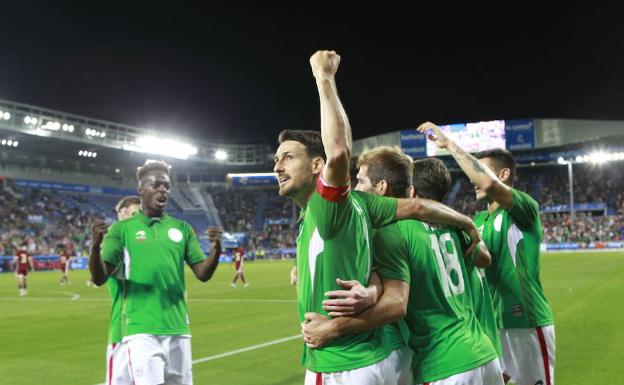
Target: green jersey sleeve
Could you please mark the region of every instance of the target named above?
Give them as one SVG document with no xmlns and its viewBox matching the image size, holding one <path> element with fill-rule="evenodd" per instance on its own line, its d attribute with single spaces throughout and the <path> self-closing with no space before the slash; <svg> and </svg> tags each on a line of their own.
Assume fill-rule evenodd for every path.
<svg viewBox="0 0 624 385">
<path fill-rule="evenodd" d="M 383 279 L 392 279 L 404 281 L 409 284 L 410 282 L 409 254 L 408 247 L 399 227 L 398 223 L 394 223 L 377 230 L 374 235 L 373 242 L 375 252 L 374 263 L 379 276 Z"/>
<path fill-rule="evenodd" d="M 360 192 L 355 192 L 365 203 L 367 207 L 370 217 L 372 228 L 379 228 L 384 226 L 395 220 L 397 207 L 397 198 L 391 198 Z"/>
<path fill-rule="evenodd" d="M 103 240 L 103 244 L 101 254 L 101 259 L 105 262 L 117 266 L 122 263 L 123 255 L 123 245 L 121 227 L 122 229 L 122 222 L 117 222 L 110 226 Z"/>
<path fill-rule="evenodd" d="M 185 227 L 186 239 L 185 261 L 190 265 L 198 263 L 206 259 L 207 257 L 202 250 L 197 237 L 194 230 L 188 223 L 184 223 Z"/>
<path fill-rule="evenodd" d="M 510 215 L 522 230 L 528 230 L 531 226 L 540 215 L 539 208 L 539 204 L 530 196 L 526 193 L 515 189 L 511 189 L 512 195 L 512 204 L 511 209 L 507 210 Z"/>
</svg>

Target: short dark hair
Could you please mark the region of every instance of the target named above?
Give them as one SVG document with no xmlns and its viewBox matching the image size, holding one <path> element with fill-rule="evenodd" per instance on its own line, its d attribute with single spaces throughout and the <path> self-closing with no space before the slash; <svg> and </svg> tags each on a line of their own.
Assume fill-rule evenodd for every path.
<svg viewBox="0 0 624 385">
<path fill-rule="evenodd" d="M 302 144 L 306 147 L 307 155 L 310 157 L 321 157 L 326 162 L 326 156 L 322 140 L 321 133 L 317 131 L 307 130 L 294 130 L 286 129 L 281 131 L 278 137 L 278 145 L 279 145 L 286 141 L 296 141 Z"/>
<path fill-rule="evenodd" d="M 443 202 L 451 187 L 451 175 L 444 162 L 436 158 L 427 158 L 418 160 L 413 163 L 414 181 L 414 186 L 417 196 L 421 198 L 430 199 L 440 202 Z"/>
<path fill-rule="evenodd" d="M 391 188 L 392 197 L 408 197 L 412 183 L 413 173 L 412 158 L 402 152 L 398 147 L 380 146 L 364 152 L 359 156 L 358 169 L 364 165 L 368 166 L 367 175 L 373 185 L 378 184 L 381 180 L 386 180 Z"/>
<path fill-rule="evenodd" d="M 132 205 L 140 205 L 140 198 L 137 196 L 131 195 L 133 196 L 126 196 L 121 199 L 116 205 L 115 208 L 115 212 L 119 212 L 122 208 L 127 208 Z"/>
<path fill-rule="evenodd" d="M 488 158 L 492 159 L 497 171 L 499 171 L 504 168 L 508 168 L 510 171 L 510 177 L 507 182 L 512 186 L 516 173 L 516 166 L 515 161 L 512 154 L 508 151 L 500 148 L 496 148 L 479 152 L 474 156 L 478 159 Z"/>
<path fill-rule="evenodd" d="M 137 181 L 141 181 L 142 178 L 146 176 L 149 172 L 156 171 L 162 171 L 169 175 L 170 173 L 171 166 L 167 163 L 163 161 L 155 160 L 146 160 L 144 165 L 137 168 Z"/>
</svg>

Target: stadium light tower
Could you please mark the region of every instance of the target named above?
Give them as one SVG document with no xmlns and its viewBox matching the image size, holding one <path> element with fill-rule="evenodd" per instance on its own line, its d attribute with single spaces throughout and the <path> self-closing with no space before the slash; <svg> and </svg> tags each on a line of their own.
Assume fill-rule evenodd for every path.
<svg viewBox="0 0 624 385">
<path fill-rule="evenodd" d="M 569 201 L 570 211 L 572 222 L 573 229 L 574 228 L 575 220 L 574 198 L 573 183 L 573 170 L 572 166 L 573 162 L 570 160 L 566 160 L 562 157 L 559 157 L 557 160 L 558 163 L 562 165 L 567 165 L 568 170 L 569 192 Z"/>
</svg>

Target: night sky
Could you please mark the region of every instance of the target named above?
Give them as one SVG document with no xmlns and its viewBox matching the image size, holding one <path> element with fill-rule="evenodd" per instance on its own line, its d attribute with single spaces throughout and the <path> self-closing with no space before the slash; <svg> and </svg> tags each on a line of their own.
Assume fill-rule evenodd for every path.
<svg viewBox="0 0 624 385">
<path fill-rule="evenodd" d="M 534 9 L 458 8 L 445 1 L 438 9 L 429 9 L 413 1 L 416 10 L 386 7 L 366 8 L 363 3 L 329 2 L 293 2 L 289 5 L 268 2 L 224 4 L 194 8 L 176 1 L 159 8 L 150 5 L 114 6 L 87 8 L 45 2 L 3 6 L 0 22 L 0 98 L 7 99 L 148 128 L 162 129 L 206 140 L 271 141 L 282 128 L 318 129 L 318 99 L 308 60 L 316 49 L 335 49 L 342 57 L 337 86 L 352 123 L 354 138 L 414 127 L 426 119 L 441 123 L 536 117 L 559 118 L 624 119 L 624 35 L 620 10 L 591 4 L 582 8 Z"/>
</svg>

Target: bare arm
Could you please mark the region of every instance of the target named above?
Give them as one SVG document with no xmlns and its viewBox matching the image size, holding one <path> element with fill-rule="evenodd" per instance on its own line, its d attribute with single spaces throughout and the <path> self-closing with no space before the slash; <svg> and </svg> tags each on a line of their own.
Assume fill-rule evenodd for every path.
<svg viewBox="0 0 624 385">
<path fill-rule="evenodd" d="M 485 268 L 489 267 L 492 261 L 492 258 L 487 248 L 482 242 L 477 245 L 477 249 L 473 257 L 473 261 L 474 265 L 480 268 Z"/>
<path fill-rule="evenodd" d="M 105 284 L 110 275 L 114 273 L 115 269 L 115 266 L 101 260 L 101 254 L 100 256 L 101 246 L 104 235 L 107 231 L 108 227 L 104 222 L 98 221 L 92 226 L 91 233 L 92 244 L 91 247 L 88 264 L 92 282 L 98 286 Z"/>
<path fill-rule="evenodd" d="M 309 59 L 316 81 L 320 100 L 321 118 L 321 135 L 327 158 L 327 162 L 323 171 L 323 178 L 330 186 L 346 186 L 350 180 L 349 170 L 352 144 L 352 136 L 349 121 L 338 95 L 335 77 L 340 61 L 340 56 L 333 51 L 318 51 Z"/>
<path fill-rule="evenodd" d="M 34 260 L 32 256 L 29 256 L 28 259 L 29 266 L 31 270 L 31 271 L 35 271 Z"/>
<path fill-rule="evenodd" d="M 213 275 L 217 268 L 222 250 L 221 239 L 221 229 L 217 227 L 212 227 L 207 230 L 207 233 L 212 243 L 210 254 L 207 259 L 206 259 L 201 262 L 190 265 L 191 268 L 198 279 L 203 282 L 207 282 Z"/>
<path fill-rule="evenodd" d="M 374 270 L 371 274 L 367 287 L 363 287 L 357 280 L 344 281 L 339 278 L 336 279 L 337 284 L 344 288 L 344 290 L 337 290 L 326 292 L 324 295 L 330 299 L 323 301 L 323 309 L 328 312 L 329 317 L 354 316 L 358 315 L 375 304 L 382 294 L 384 289 L 381 281 L 377 273 Z"/>
<path fill-rule="evenodd" d="M 379 300 L 375 305 L 356 317 L 339 317 L 330 320 L 317 313 L 306 313 L 305 317 L 306 321 L 302 327 L 305 343 L 312 348 L 318 348 L 323 346 L 333 339 L 341 335 L 357 333 L 367 330 L 374 329 L 393 322 L 405 316 L 409 297 L 409 284 L 399 280 L 383 280 L 384 292 Z"/>
<path fill-rule="evenodd" d="M 427 122 L 418 127 L 418 131 L 424 133 L 428 131 L 433 131 L 428 135 L 429 139 L 433 141 L 441 148 L 446 148 L 473 184 L 481 189 L 503 208 L 508 209 L 512 207 L 512 194 L 510 188 L 502 182 L 494 172 L 469 153 L 464 150 L 451 139 L 446 136 L 436 125 L 430 122 Z"/>
</svg>

